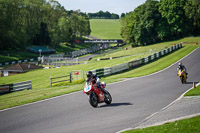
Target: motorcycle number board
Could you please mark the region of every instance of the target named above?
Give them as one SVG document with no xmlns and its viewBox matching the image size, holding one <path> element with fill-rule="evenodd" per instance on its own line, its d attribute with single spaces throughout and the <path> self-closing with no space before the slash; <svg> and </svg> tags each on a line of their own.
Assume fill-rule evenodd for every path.
<svg viewBox="0 0 200 133">
<path fill-rule="evenodd" d="M 92 86 L 85 86 L 84 90 L 85 88 L 85 92 L 86 92 L 90 91 L 91 87 Z"/>
</svg>

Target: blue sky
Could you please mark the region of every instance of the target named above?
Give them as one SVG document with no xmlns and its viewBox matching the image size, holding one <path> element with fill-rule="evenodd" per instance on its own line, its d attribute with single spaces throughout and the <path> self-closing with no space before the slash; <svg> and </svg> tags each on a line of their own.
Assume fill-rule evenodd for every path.
<svg viewBox="0 0 200 133">
<path fill-rule="evenodd" d="M 115 13 L 121 15 L 121 13 L 127 13 L 134 10 L 135 8 L 144 3 L 145 3 L 146 0 L 56 0 L 63 6 L 64 6 L 66 10 L 76 10 L 80 9 L 81 12 L 84 12 L 89 13 L 87 12 L 94 13 L 100 11 L 100 10 L 105 11 L 109 11 L 111 13 Z"/>
</svg>

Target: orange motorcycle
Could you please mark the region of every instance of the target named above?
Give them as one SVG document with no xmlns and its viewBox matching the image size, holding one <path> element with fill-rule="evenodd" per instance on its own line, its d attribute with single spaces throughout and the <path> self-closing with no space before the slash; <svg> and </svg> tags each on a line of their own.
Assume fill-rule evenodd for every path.
<svg viewBox="0 0 200 133">
<path fill-rule="evenodd" d="M 184 70 L 180 70 L 179 68 L 178 73 L 179 79 L 180 79 L 182 84 L 187 82 L 186 79 L 187 81 L 187 76 Z"/>
</svg>

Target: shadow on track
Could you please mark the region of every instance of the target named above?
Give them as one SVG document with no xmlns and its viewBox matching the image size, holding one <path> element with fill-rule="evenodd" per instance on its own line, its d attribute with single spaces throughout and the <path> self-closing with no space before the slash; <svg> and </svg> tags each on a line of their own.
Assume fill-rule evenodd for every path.
<svg viewBox="0 0 200 133">
<path fill-rule="evenodd" d="M 186 84 L 192 84 L 194 83 L 192 82 L 186 82 Z M 198 82 L 193 82 L 196 84 L 200 83 Z"/>
<path fill-rule="evenodd" d="M 133 104 L 128 102 L 124 102 L 122 103 L 112 103 L 107 105 L 107 104 L 100 106 L 98 107 L 112 107 L 125 106 L 133 105 Z"/>
</svg>

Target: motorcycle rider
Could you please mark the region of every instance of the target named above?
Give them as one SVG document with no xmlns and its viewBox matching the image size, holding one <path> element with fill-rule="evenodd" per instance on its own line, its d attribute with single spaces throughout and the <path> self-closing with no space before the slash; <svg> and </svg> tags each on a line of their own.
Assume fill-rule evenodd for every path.
<svg viewBox="0 0 200 133">
<path fill-rule="evenodd" d="M 103 92 L 105 95 L 106 93 L 104 89 L 105 88 L 101 88 L 100 78 L 95 74 L 94 74 L 90 71 L 88 71 L 86 75 L 87 75 L 87 77 L 86 82 L 90 82 L 89 81 L 94 83 L 95 84 L 96 83 L 98 88 L 100 88 Z"/>
<path fill-rule="evenodd" d="M 186 79 L 188 74 L 186 68 L 180 61 L 178 65 L 177 71 L 181 70 L 182 71 L 183 69 L 186 74 Z"/>
</svg>

